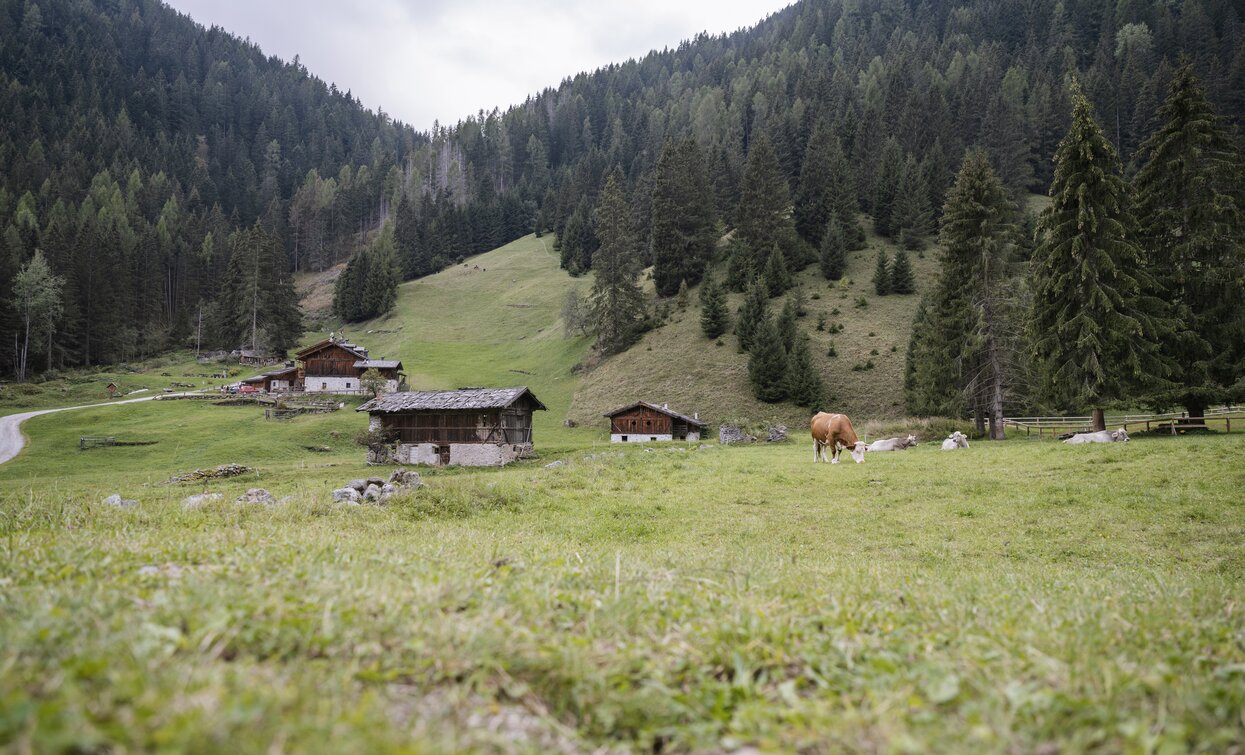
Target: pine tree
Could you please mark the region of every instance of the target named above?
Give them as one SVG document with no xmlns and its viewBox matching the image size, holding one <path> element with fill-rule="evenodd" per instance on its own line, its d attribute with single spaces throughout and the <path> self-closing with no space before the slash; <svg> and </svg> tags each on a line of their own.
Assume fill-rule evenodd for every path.
<svg viewBox="0 0 1245 755">
<path fill-rule="evenodd" d="M 839 221 L 837 214 L 833 214 L 822 237 L 820 252 L 820 268 L 823 275 L 827 280 L 836 281 L 842 278 L 846 263 L 846 240 L 842 225 Z"/>
<path fill-rule="evenodd" d="M 888 238 L 895 236 L 898 231 L 895 225 L 895 207 L 904 173 L 904 158 L 902 148 L 894 138 L 889 138 L 883 148 L 873 201 L 874 227 L 878 234 Z"/>
<path fill-rule="evenodd" d="M 740 293 L 747 291 L 749 285 L 756 276 L 758 271 L 754 253 L 746 242 L 737 234 L 731 238 L 727 248 L 727 268 L 726 285 L 729 290 Z"/>
<path fill-rule="evenodd" d="M 750 350 L 760 323 L 768 317 L 768 290 L 765 284 L 759 279 L 754 279 L 747 292 L 743 302 L 738 309 L 735 330 L 738 340 L 738 344 L 740 352 L 746 352 Z"/>
<path fill-rule="evenodd" d="M 748 155 L 738 213 L 739 220 L 738 231 L 754 254 L 778 246 L 787 258 L 786 263 L 798 269 L 807 261 L 803 259 L 803 243 L 796 232 L 791 213 L 790 189 L 780 169 L 772 142 L 764 133 L 752 143 Z"/>
<path fill-rule="evenodd" d="M 777 321 L 776 326 L 780 342 L 784 350 L 789 353 L 794 348 L 798 331 L 797 326 L 798 306 L 794 298 L 789 296 L 785 301 Z"/>
<path fill-rule="evenodd" d="M 711 276 L 702 285 L 701 293 L 702 307 L 701 323 L 702 331 L 708 339 L 716 339 L 728 331 L 730 325 L 725 292 Z"/>
<path fill-rule="evenodd" d="M 837 144 L 837 140 L 826 121 L 822 119 L 818 121 L 809 139 L 801 166 L 800 179 L 794 202 L 794 219 L 797 232 L 811 245 L 819 247 L 834 209 L 834 173 L 832 144 Z"/>
<path fill-rule="evenodd" d="M 891 275 L 889 261 L 885 251 L 879 250 L 873 278 L 873 282 L 875 291 L 878 295 L 886 295 L 890 293 L 892 289 L 891 284 Z"/>
<path fill-rule="evenodd" d="M 823 380 L 813 364 L 807 336 L 801 335 L 796 341 L 789 355 L 786 379 L 786 397 L 797 405 L 813 410 L 818 409 L 824 399 L 825 388 Z"/>
<path fill-rule="evenodd" d="M 931 231 L 932 219 L 933 215 L 928 202 L 929 191 L 919 165 L 910 154 L 905 163 L 903 174 L 897 192 L 892 217 L 892 224 L 901 245 L 909 250 L 918 250 L 924 248 L 927 238 Z"/>
<path fill-rule="evenodd" d="M 376 243 L 366 252 L 370 258 L 367 273 L 364 279 L 363 292 L 364 310 L 369 318 L 380 317 L 390 312 L 397 303 L 397 289 L 400 279 L 392 226 L 386 223 Z"/>
<path fill-rule="evenodd" d="M 910 260 L 907 252 L 902 248 L 897 251 L 891 266 L 890 275 L 890 289 L 892 293 L 904 295 L 913 293 L 915 289 L 914 275 Z"/>
<path fill-rule="evenodd" d="M 1211 106 L 1190 62 L 1185 61 L 1176 72 L 1168 96 L 1159 111 L 1161 125 L 1141 146 L 1140 154 L 1145 161 L 1135 180 L 1139 218 L 1143 218 L 1141 239 L 1167 304 L 1167 318 L 1179 324 L 1163 340 L 1163 352 L 1174 361 L 1173 387 L 1153 397 L 1157 404 L 1182 404 L 1190 417 L 1204 416 L 1207 406 L 1227 399 L 1227 390 L 1245 376 L 1245 281 L 1240 272 L 1245 266 L 1245 225 L 1242 218 L 1243 180 L 1241 156 L 1231 135 Z"/>
<path fill-rule="evenodd" d="M 785 256 L 776 243 L 766 263 L 765 272 L 765 281 L 770 297 L 780 296 L 792 287 L 792 277 L 787 265 Z"/>
<path fill-rule="evenodd" d="M 1043 213 L 1039 233 L 1042 238 L 1033 256 L 1031 277 L 1035 286 L 1033 320 L 1035 358 L 1042 370 L 1044 390 L 1066 407 L 1091 406 L 1096 430 L 1104 429 L 1103 405 L 1114 402 L 1135 400 L 1137 389 L 1151 387 L 1170 371 L 1157 350 L 1159 324 L 1153 316 L 1154 302 L 1143 296 L 1142 252 L 1132 240 L 1136 227 L 1129 208 L 1128 186 L 1118 174 L 1118 156 L 1097 123 L 1091 104 L 1074 82 L 1071 94 L 1073 115 L 1071 127 L 1056 151 L 1055 177 L 1051 187 L 1052 204 Z"/>
<path fill-rule="evenodd" d="M 783 347 L 775 324 L 771 318 L 765 316 L 758 325 L 749 353 L 748 372 L 754 395 L 757 399 L 769 403 L 776 403 L 784 400 L 787 396 L 787 383 L 788 361 L 787 354 Z"/>
<path fill-rule="evenodd" d="M 635 340 L 644 315 L 644 303 L 643 294 L 638 284 L 637 246 L 632 229 L 630 211 L 616 177 L 611 174 L 600 194 L 597 209 L 598 222 L 597 233 L 600 240 L 600 246 L 594 256 L 595 278 L 591 295 L 591 310 L 598 347 L 605 353 L 616 353 L 625 349 Z"/>
<path fill-rule="evenodd" d="M 695 286 L 701 279 L 714 250 L 716 222 L 712 191 L 702 155 L 694 139 L 686 139 L 676 144 L 666 143 L 655 169 L 651 208 L 651 247 L 654 282 L 659 296 L 669 296 L 675 292 L 681 280 Z"/>
</svg>

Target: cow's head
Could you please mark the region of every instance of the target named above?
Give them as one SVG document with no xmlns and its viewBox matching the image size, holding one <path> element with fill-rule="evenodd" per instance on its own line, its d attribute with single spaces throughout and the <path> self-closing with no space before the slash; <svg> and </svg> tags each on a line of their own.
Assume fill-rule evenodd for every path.
<svg viewBox="0 0 1245 755">
<path fill-rule="evenodd" d="M 863 441 L 858 441 L 852 449 L 850 449 L 850 453 L 854 461 L 859 464 L 863 462 L 867 446 Z"/>
<path fill-rule="evenodd" d="M 1117 430 L 1111 433 L 1112 440 L 1115 442 L 1126 442 L 1131 441 L 1124 427 Z"/>
<path fill-rule="evenodd" d="M 917 445 L 917 439 L 915 435 L 909 434 L 903 444 L 907 447 L 913 447 Z"/>
</svg>

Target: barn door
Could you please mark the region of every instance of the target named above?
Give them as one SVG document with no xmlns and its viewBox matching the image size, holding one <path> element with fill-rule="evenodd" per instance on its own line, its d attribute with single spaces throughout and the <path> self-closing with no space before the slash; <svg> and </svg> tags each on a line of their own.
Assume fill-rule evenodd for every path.
<svg viewBox="0 0 1245 755">
<path fill-rule="evenodd" d="M 441 445 L 437 447 L 438 459 L 438 463 L 443 466 L 448 466 L 450 462 L 450 445 Z"/>
</svg>

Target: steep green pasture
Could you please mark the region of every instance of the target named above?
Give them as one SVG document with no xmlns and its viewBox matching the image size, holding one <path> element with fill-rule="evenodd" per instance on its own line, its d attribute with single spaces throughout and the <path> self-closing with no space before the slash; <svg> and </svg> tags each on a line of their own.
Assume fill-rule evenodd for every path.
<svg viewBox="0 0 1245 755">
<path fill-rule="evenodd" d="M 535 415 L 535 431 L 540 438 L 559 440 L 583 435 L 563 428 L 578 379 L 571 369 L 585 357 L 589 344 L 587 337 L 564 338 L 560 312 L 567 291 L 573 287 L 586 291 L 589 279 L 573 279 L 559 268 L 550 240 L 529 236 L 436 274 L 400 286 L 398 304 L 389 316 L 346 329 L 347 338 L 367 348 L 374 358 L 401 358 L 413 389 L 449 389 L 470 386 L 498 387 L 527 385 L 550 409 Z M 309 344 L 327 336 L 327 332 L 309 333 L 305 339 Z"/>
<path fill-rule="evenodd" d="M 566 449 L 505 470 L 431 470 L 424 489 L 379 508 L 331 504 L 328 488 L 365 471 L 353 453 L 306 460 L 297 444 L 304 435 L 333 446 L 337 417 L 300 419 L 266 435 L 231 409 L 159 404 L 130 407 L 131 414 L 160 410 L 184 425 L 155 447 L 84 452 L 61 466 L 74 476 L 57 483 L 26 455 L 0 471 L 0 749 L 357 752 L 479 750 L 533 751 L 799 749 L 933 752 L 1232 751 L 1245 745 L 1245 518 L 1244 437 L 1158 438 L 1087 448 L 1021 438 L 947 454 L 928 443 L 904 453 L 870 455 L 864 464 L 812 465 L 809 445 Z M 259 477 L 213 484 L 226 501 L 185 510 L 180 498 L 203 489 L 158 483 L 167 468 L 201 466 L 200 460 L 255 463 Z M 257 483 L 291 499 L 274 507 L 236 506 L 231 498 Z M 99 503 L 111 491 L 141 501 L 122 511 Z M 226 458 L 211 439 L 232 423 L 227 449 L 249 458 Z M 39 438 L 68 440 L 74 431 L 45 428 Z"/>
<path fill-rule="evenodd" d="M 848 253 L 845 278 L 836 283 L 826 281 L 815 264 L 794 277 L 806 296 L 807 314 L 797 324 L 809 337 L 814 364 L 823 376 L 827 393 L 822 410 L 845 412 L 859 421 L 903 417 L 903 369 L 912 321 L 921 295 L 933 284 L 938 251 L 931 246 L 922 257 L 910 253 L 918 290 L 912 295 L 876 295 L 872 281 L 878 250 L 883 248 L 892 259 L 897 247 L 871 234 L 867 249 Z M 607 359 L 585 375 L 576 394 L 571 416 L 579 422 L 591 422 L 609 409 L 636 399 L 664 403 L 684 413 L 697 412 L 714 423 L 740 420 L 753 424 L 769 421 L 796 426 L 806 421 L 811 412 L 787 403 L 769 405 L 753 398 L 747 371 L 747 355 L 739 352 L 733 332 L 711 342 L 701 332 L 698 288 L 692 291 L 691 303 L 685 311 L 674 310 L 669 324 L 648 333 L 627 352 Z M 732 324 L 744 295 L 728 295 Z M 777 317 L 785 300 L 777 298 L 770 301 L 771 315 Z M 826 317 L 827 330 L 816 331 L 819 316 Z M 827 356 L 832 342 L 838 356 Z M 842 325 L 842 332 L 830 332 L 834 325 Z M 724 268 L 716 273 L 721 281 Z"/>
</svg>

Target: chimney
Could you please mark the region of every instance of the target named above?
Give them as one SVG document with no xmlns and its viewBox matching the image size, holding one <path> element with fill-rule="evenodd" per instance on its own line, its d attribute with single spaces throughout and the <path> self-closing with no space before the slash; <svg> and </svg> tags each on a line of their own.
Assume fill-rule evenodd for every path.
<svg viewBox="0 0 1245 755">
<path fill-rule="evenodd" d="M 698 412 L 694 413 L 694 419 L 698 420 L 699 418 Z"/>
<path fill-rule="evenodd" d="M 665 410 L 668 410 L 668 405 L 667 403 L 663 403 L 662 407 L 664 411 Z"/>
</svg>

